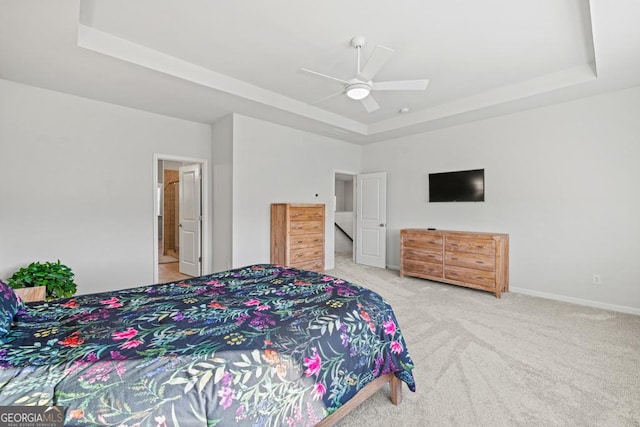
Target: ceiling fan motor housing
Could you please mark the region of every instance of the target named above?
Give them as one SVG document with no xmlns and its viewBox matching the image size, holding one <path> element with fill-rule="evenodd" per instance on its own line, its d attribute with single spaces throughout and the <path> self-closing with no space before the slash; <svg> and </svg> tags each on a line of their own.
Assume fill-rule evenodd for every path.
<svg viewBox="0 0 640 427">
<path fill-rule="evenodd" d="M 349 98 L 356 100 L 360 100 L 368 96 L 372 88 L 372 82 L 365 82 L 357 79 L 353 79 L 349 81 L 349 84 L 345 88 L 345 92 Z"/>
<path fill-rule="evenodd" d="M 351 39 L 351 45 L 355 48 L 362 48 L 365 44 L 366 40 L 364 36 L 356 36 Z"/>
</svg>

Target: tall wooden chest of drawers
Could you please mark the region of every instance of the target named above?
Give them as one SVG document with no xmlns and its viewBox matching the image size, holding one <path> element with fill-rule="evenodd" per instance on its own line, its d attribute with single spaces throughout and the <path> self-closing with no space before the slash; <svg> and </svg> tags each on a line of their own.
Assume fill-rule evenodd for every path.
<svg viewBox="0 0 640 427">
<path fill-rule="evenodd" d="M 271 264 L 281 264 L 292 267 L 320 272 L 324 271 L 325 261 L 325 204 L 298 204 L 278 203 L 271 205 Z"/>
<path fill-rule="evenodd" d="M 406 275 L 493 292 L 498 299 L 502 292 L 507 292 L 509 287 L 508 258 L 509 254 L 509 234 L 484 233 L 417 229 L 402 229 L 401 234 L 401 276 Z"/>
</svg>

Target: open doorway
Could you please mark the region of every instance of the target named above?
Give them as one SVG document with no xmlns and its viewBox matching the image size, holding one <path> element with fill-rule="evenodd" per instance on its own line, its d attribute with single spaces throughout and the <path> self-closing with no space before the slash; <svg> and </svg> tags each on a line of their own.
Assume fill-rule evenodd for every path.
<svg viewBox="0 0 640 427">
<path fill-rule="evenodd" d="M 355 183 L 356 173 L 335 172 L 334 207 L 334 250 L 336 263 L 341 259 L 349 261 L 354 261 L 355 217 L 354 209 L 355 201 Z"/>
<path fill-rule="evenodd" d="M 206 178 L 206 161 L 202 159 L 194 159 L 171 156 L 154 155 L 154 241 L 154 282 L 161 283 L 180 280 L 190 277 L 202 275 L 209 268 L 205 264 L 208 241 L 205 230 L 208 229 L 206 209 L 207 182 Z"/>
<path fill-rule="evenodd" d="M 159 183 L 161 194 L 160 196 L 161 200 L 160 212 L 158 216 L 159 250 L 159 264 L 169 264 L 178 263 L 179 259 L 179 217 L 180 213 L 179 198 L 179 172 L 178 168 L 184 165 L 180 162 L 163 160 L 159 160 L 160 163 L 158 167 L 162 169 L 163 173 L 163 181 Z"/>
</svg>

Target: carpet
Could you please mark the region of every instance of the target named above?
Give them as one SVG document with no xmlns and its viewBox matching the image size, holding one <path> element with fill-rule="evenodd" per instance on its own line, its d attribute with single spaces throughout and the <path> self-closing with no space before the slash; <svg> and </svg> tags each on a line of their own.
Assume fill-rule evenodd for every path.
<svg viewBox="0 0 640 427">
<path fill-rule="evenodd" d="M 412 394 L 403 384 L 403 402 L 397 407 L 390 403 L 388 387 L 382 389 L 336 425 L 343 427 L 387 426 L 640 426 L 640 316 L 636 316 L 507 292 L 500 300 L 490 293 L 408 277 L 400 278 L 398 272 L 352 264 L 349 258 L 336 257 L 336 268 L 326 273 L 369 288 L 381 294 L 393 307 L 414 363 L 417 392 Z"/>
</svg>

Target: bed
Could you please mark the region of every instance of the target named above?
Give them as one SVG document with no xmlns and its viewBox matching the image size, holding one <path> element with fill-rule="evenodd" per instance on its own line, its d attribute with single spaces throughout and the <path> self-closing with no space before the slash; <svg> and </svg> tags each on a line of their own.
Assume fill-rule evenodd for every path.
<svg viewBox="0 0 640 427">
<path fill-rule="evenodd" d="M 414 392 L 413 365 L 392 308 L 376 292 L 328 275 L 276 265 L 250 266 L 186 280 L 44 302 L 22 304 L 8 287 L 0 288 L 5 322 L 0 328 L 0 405 L 63 406 L 67 426 L 104 425 L 202 426 L 227 425 L 289 426 L 330 425 L 386 383 L 391 384 L 391 400 L 398 400 L 402 381 Z"/>
</svg>

